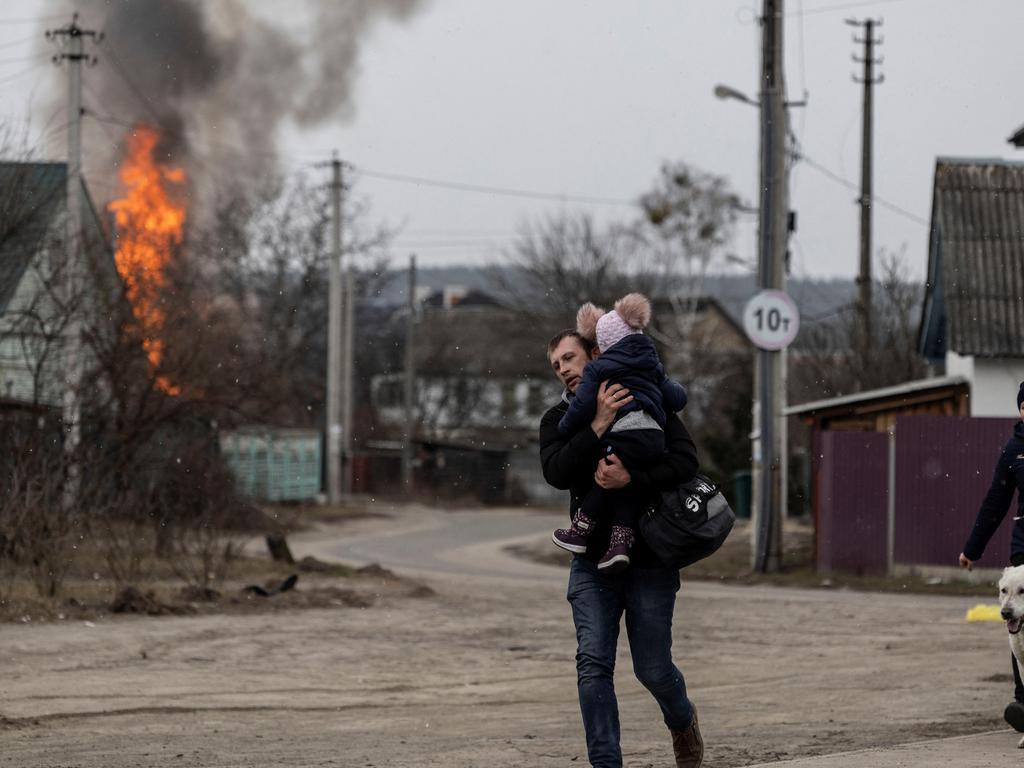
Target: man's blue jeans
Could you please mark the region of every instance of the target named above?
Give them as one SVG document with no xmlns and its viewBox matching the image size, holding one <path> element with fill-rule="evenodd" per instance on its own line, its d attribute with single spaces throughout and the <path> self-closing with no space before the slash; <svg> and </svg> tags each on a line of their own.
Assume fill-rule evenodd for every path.
<svg viewBox="0 0 1024 768">
<path fill-rule="evenodd" d="M 589 761 L 596 768 L 621 768 L 620 729 L 613 679 L 620 622 L 624 612 L 635 676 L 653 695 L 661 708 L 665 723 L 671 730 L 686 730 L 692 721 L 692 706 L 687 697 L 683 676 L 673 663 L 671 656 L 671 624 L 676 595 L 680 584 L 678 571 L 667 568 L 630 568 L 617 575 L 601 574 L 594 563 L 577 556 L 571 563 L 567 597 L 571 605 L 578 640 L 577 661 L 578 692 L 586 735 Z"/>
</svg>

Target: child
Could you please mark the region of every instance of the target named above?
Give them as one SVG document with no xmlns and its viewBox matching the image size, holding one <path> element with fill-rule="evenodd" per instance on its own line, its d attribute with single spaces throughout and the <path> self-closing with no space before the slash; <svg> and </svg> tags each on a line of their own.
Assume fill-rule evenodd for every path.
<svg viewBox="0 0 1024 768">
<path fill-rule="evenodd" d="M 618 383 L 629 389 L 634 401 L 618 409 L 612 425 L 602 438 L 605 456 L 615 453 L 627 469 L 637 468 L 665 452 L 664 429 L 668 413 L 683 410 L 688 399 L 683 386 L 667 377 L 652 341 L 642 331 L 649 323 L 651 312 L 649 300 L 639 293 L 632 293 L 617 301 L 614 310 L 606 313 L 588 301 L 577 313 L 577 331 L 585 337 L 596 341 L 599 357 L 586 365 L 580 382 L 559 427 L 560 434 L 568 436 L 588 427 L 596 413 L 598 391 L 602 382 Z M 597 567 L 608 574 L 628 568 L 638 510 L 644 502 L 630 486 L 609 491 L 595 484 L 586 495 L 569 529 L 557 529 L 551 538 L 556 545 L 570 552 L 581 553 L 587 551 L 587 540 L 597 521 L 611 517 L 612 527 L 609 547 Z"/>
</svg>

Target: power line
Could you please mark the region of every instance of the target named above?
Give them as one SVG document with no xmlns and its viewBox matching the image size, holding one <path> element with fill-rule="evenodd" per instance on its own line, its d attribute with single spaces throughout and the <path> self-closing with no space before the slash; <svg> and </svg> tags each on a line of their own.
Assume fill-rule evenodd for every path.
<svg viewBox="0 0 1024 768">
<path fill-rule="evenodd" d="M 37 61 L 44 58 L 48 59 L 50 58 L 50 54 L 44 52 L 25 56 L 4 59 L 0 59 L 0 65 L 4 65 L 32 61 Z"/>
<path fill-rule="evenodd" d="M 810 9 L 797 12 L 803 15 L 815 15 L 840 11 L 855 8 L 903 2 L 905 0 L 859 0 L 855 2 L 850 2 Z M 796 14 L 787 14 L 788 17 Z"/>
<path fill-rule="evenodd" d="M 499 247 L 515 241 L 515 238 L 510 238 L 504 241 L 498 240 L 472 240 L 450 241 L 403 241 L 399 239 L 390 244 L 394 247 L 401 248 L 442 248 L 451 249 L 466 248 Z"/>
<path fill-rule="evenodd" d="M 4 78 L 0 79 L 0 85 L 18 79 L 39 69 L 46 64 L 42 62 L 29 68 Z"/>
<path fill-rule="evenodd" d="M 33 35 L 29 37 L 7 42 L 3 44 L 0 44 L 0 50 L 2 50 L 22 45 L 34 41 L 38 39 L 38 35 Z"/>
<path fill-rule="evenodd" d="M 859 193 L 860 189 L 858 185 L 842 177 L 816 162 L 801 152 L 796 158 L 825 176 L 847 188 Z M 922 225 L 930 227 L 931 223 L 927 220 L 899 206 L 873 194 L 871 197 L 871 201 Z"/>
<path fill-rule="evenodd" d="M 0 26 L 26 24 L 30 24 L 65 19 L 67 14 L 58 14 L 56 15 L 44 16 L 28 18 L 12 18 L 6 19 L 0 18 Z"/>
<path fill-rule="evenodd" d="M 636 207 L 635 201 L 621 199 L 564 194 L 449 181 L 409 175 L 371 170 L 357 166 L 352 167 L 362 175 L 378 179 L 471 192 L 477 192 L 502 196 L 607 205 Z"/>
<path fill-rule="evenodd" d="M 108 58 L 113 63 L 115 71 L 126 84 L 145 109 L 149 112 L 151 116 L 159 124 L 162 120 L 161 116 L 151 102 L 145 95 L 135 84 L 123 69 L 112 47 L 108 47 Z"/>
</svg>

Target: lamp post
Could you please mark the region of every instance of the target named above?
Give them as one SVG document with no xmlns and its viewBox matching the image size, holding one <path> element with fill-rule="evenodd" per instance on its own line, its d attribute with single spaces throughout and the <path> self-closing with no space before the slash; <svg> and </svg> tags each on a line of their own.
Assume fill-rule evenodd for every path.
<svg viewBox="0 0 1024 768">
<path fill-rule="evenodd" d="M 783 98 L 782 35 L 782 0 L 764 0 L 760 99 L 756 101 L 739 90 L 723 85 L 714 86 L 716 98 L 735 100 L 760 108 L 760 150 L 758 264 L 758 298 L 769 292 L 777 295 L 785 290 L 785 254 L 788 231 L 788 206 L 785 163 L 786 105 Z M 755 427 L 751 435 L 754 472 L 754 535 L 752 539 L 752 566 L 757 571 L 776 571 L 781 564 L 782 518 L 786 495 L 786 425 L 783 414 L 785 399 L 785 347 L 771 346 L 747 331 L 759 348 L 754 375 L 757 400 L 754 410 Z"/>
</svg>

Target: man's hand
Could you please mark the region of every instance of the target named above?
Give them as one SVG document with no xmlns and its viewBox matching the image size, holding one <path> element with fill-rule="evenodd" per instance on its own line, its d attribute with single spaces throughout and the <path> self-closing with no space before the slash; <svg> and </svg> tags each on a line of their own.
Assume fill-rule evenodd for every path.
<svg viewBox="0 0 1024 768">
<path fill-rule="evenodd" d="M 633 397 L 625 387 L 617 383 L 609 386 L 607 381 L 603 381 L 599 387 L 596 404 L 596 413 L 591 425 L 592 430 L 600 438 L 614 421 L 617 410 L 623 406 L 633 401 Z"/>
<path fill-rule="evenodd" d="M 959 556 L 959 564 L 961 568 L 965 568 L 966 570 L 971 571 L 973 567 L 975 561 L 968 559 L 962 552 Z"/>
<path fill-rule="evenodd" d="M 598 462 L 598 466 L 593 479 L 597 485 L 606 489 L 616 489 L 626 487 L 631 481 L 631 475 L 616 454 L 611 454 Z"/>
</svg>

